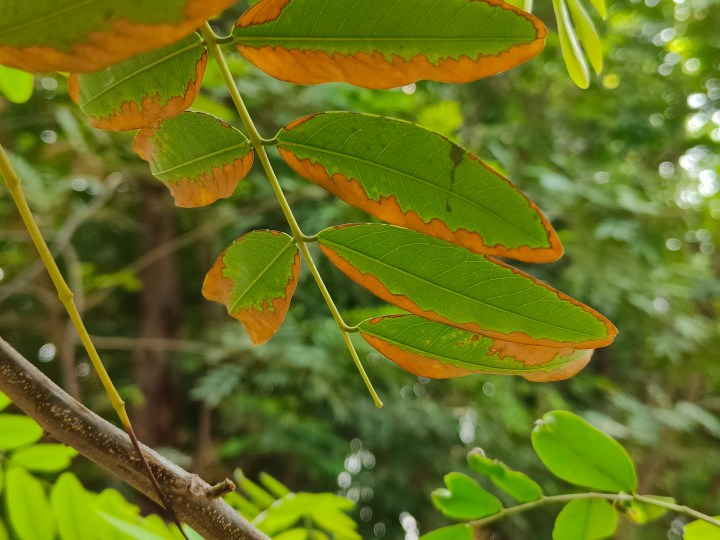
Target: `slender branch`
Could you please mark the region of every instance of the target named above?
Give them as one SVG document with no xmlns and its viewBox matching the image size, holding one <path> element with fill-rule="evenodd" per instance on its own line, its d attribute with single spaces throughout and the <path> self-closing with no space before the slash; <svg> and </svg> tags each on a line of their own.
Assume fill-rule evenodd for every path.
<svg viewBox="0 0 720 540">
<path fill-rule="evenodd" d="M 266 173 L 272 189 L 279 203 L 299 249 L 342 335 L 360 374 L 377 407 L 382 408 L 382 402 L 373 387 L 348 334 L 350 328 L 345 322 L 338 310 L 323 280 L 307 246 L 307 242 L 315 238 L 303 234 L 283 192 L 271 163 L 265 147 L 270 142 L 260 135 L 241 96 L 219 45 L 219 39 L 214 33 L 207 21 L 201 29 L 208 48 L 217 63 L 235 106 L 246 129 L 250 140 Z"/>
<path fill-rule="evenodd" d="M 124 403 L 99 356 L 86 328 L 75 303 L 73 293 L 66 283 L 50 250 L 42 235 L 22 190 L 20 180 L 18 176 L 12 167 L 4 149 L 0 144 L 0 174 L 4 179 L 15 204 L 54 285 L 59 297 L 71 320 L 98 376 L 115 410 L 137 453 L 138 458 L 144 467 L 167 511 L 173 519 L 182 535 L 187 538 L 164 493 L 142 453 Z"/>
<path fill-rule="evenodd" d="M 71 397 L 4 341 L 0 337 L 0 390 L 7 394 L 16 405 L 37 422 L 54 438 L 69 446 L 129 484 L 155 502 L 162 502 L 125 433 L 88 409 Z M 266 536 L 255 528 L 220 498 L 210 497 L 218 491 L 197 476 L 184 470 L 142 444 L 141 450 L 154 475 L 161 481 L 167 495 L 179 518 L 208 540 L 269 540 Z"/>
<path fill-rule="evenodd" d="M 591 499 L 599 499 L 603 500 L 629 502 L 633 500 L 660 507 L 699 519 L 720 527 L 720 522 L 712 517 L 690 508 L 650 497 L 623 493 L 600 493 L 590 492 L 588 493 L 576 493 L 542 497 L 538 500 L 510 507 L 504 508 L 499 512 L 488 517 L 468 522 L 471 527 L 480 528 L 509 516 L 551 504 L 563 504 L 574 500 Z"/>
</svg>

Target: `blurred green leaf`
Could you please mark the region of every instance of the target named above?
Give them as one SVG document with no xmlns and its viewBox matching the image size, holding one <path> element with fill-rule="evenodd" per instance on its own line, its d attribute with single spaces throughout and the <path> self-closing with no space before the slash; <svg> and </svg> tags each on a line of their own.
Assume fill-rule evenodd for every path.
<svg viewBox="0 0 720 540">
<path fill-rule="evenodd" d="M 24 103 L 29 100 L 33 92 L 33 84 L 34 78 L 32 73 L 14 69 L 0 65 L 0 93 L 5 95 L 8 100 L 14 103 L 19 104 Z"/>
<path fill-rule="evenodd" d="M 575 85 L 582 89 L 586 89 L 589 87 L 590 77 L 589 71 L 580 45 L 571 20 L 565 0 L 553 0 L 553 6 L 556 17 L 561 48 L 563 57 L 567 71 Z"/>
<path fill-rule="evenodd" d="M 501 511 L 503 507 L 500 501 L 481 487 L 477 482 L 468 476 L 457 472 L 453 472 L 446 475 L 444 479 L 447 489 L 441 488 L 432 492 L 432 499 L 434 504 L 445 515 L 455 519 L 464 520 L 477 519 L 491 515 Z"/>
<path fill-rule="evenodd" d="M 494 484 L 517 500 L 522 503 L 528 502 L 540 499 L 543 493 L 541 487 L 533 480 L 523 473 L 509 469 L 505 464 L 497 460 L 492 460 L 486 457 L 479 451 L 473 451 L 468 456 L 468 464 L 476 471 L 489 477 Z"/>
<path fill-rule="evenodd" d="M 100 519 L 96 513 L 88 511 L 88 507 L 91 503 L 91 497 L 72 473 L 64 473 L 57 480 L 53 486 L 50 496 L 50 501 L 57 519 L 59 532 L 61 540 L 98 540 Z"/>
<path fill-rule="evenodd" d="M 627 452 L 619 443 L 578 416 L 566 411 L 553 411 L 546 414 L 537 422 L 532 434 L 532 444 L 536 452 L 547 468 L 554 474 L 565 481 L 594 489 L 613 492 L 634 492 L 637 488 L 637 479 L 633 462 Z"/>
<path fill-rule="evenodd" d="M 446 527 L 432 531 L 420 537 L 420 540 L 472 540 L 473 533 L 472 532 L 472 528 L 464 524 L 457 525 Z"/>
<path fill-rule="evenodd" d="M 28 470 L 37 473 L 50 473 L 59 472 L 70 466 L 71 460 L 79 454 L 75 449 L 61 444 L 38 444 L 28 447 L 19 449 L 12 453 L 10 458 L 12 462 L 23 467 Z"/>
<path fill-rule="evenodd" d="M 167 539 L 147 530 L 141 526 L 129 523 L 117 518 L 103 512 L 99 512 L 99 516 L 110 524 L 114 528 L 124 533 L 134 540 L 167 540 Z"/>
<path fill-rule="evenodd" d="M 278 498 L 282 498 L 290 493 L 290 490 L 283 484 L 275 478 L 269 474 L 264 472 L 260 472 L 259 476 L 259 480 L 262 485 L 273 495 Z"/>
<path fill-rule="evenodd" d="M 20 467 L 11 466 L 6 471 L 6 488 L 5 497 L 8 519 L 13 530 L 18 537 L 24 540 L 54 540 L 57 530 L 57 526 L 53 512 L 42 485 L 39 481 Z"/>
<path fill-rule="evenodd" d="M 702 520 L 697 520 L 685 525 L 683 529 L 683 540 L 720 540 L 720 527 L 714 525 Z M 715 516 L 715 519 L 720 519 L 720 516 Z"/>
<path fill-rule="evenodd" d="M 569 9 L 576 32 L 578 38 L 596 74 L 600 74 L 603 69 L 603 59 L 602 44 L 600 38 L 593 22 L 583 6 L 583 0 L 567 0 Z"/>
<path fill-rule="evenodd" d="M 12 402 L 9 397 L 5 394 L 1 392 L 0 393 L 0 411 L 1 411 L 8 407 Z"/>
<path fill-rule="evenodd" d="M 557 517 L 553 531 L 553 540 L 600 540 L 612 536 L 617 528 L 617 515 L 615 509 L 608 501 L 595 499 L 578 499 L 570 502 L 563 508 Z"/>
<path fill-rule="evenodd" d="M 641 525 L 663 516 L 667 513 L 668 510 L 662 507 L 636 500 L 630 501 L 625 513 L 632 521 Z M 675 499 L 671 497 L 653 496 L 646 496 L 646 497 L 669 503 L 675 503 Z"/>
<path fill-rule="evenodd" d="M 41 427 L 33 420 L 27 416 L 10 414 L 0 414 L 0 449 L 5 450 L 11 450 L 34 443 L 42 437 L 43 431 Z"/>
<path fill-rule="evenodd" d="M 238 487 L 242 489 L 247 495 L 252 503 L 261 509 L 265 509 L 272 505 L 275 502 L 276 498 L 274 497 L 264 489 L 244 475 L 242 469 L 238 468 L 234 472 L 234 476 Z"/>
</svg>

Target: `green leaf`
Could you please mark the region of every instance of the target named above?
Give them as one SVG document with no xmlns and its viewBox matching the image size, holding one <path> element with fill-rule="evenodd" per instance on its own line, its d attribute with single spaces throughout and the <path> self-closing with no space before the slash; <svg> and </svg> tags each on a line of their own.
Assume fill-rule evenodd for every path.
<svg viewBox="0 0 720 540">
<path fill-rule="evenodd" d="M 644 524 L 663 516 L 667 513 L 668 509 L 649 503 L 632 499 L 628 504 L 625 514 L 633 521 L 639 524 Z M 646 496 L 646 498 L 654 499 L 668 503 L 675 503 L 675 499 L 671 497 L 655 496 Z"/>
<path fill-rule="evenodd" d="M 590 0 L 590 3 L 594 6 L 596 10 L 604 21 L 607 17 L 607 13 L 606 0 Z"/>
<path fill-rule="evenodd" d="M 188 108 L 198 94 L 207 62 L 207 54 L 202 41 L 196 33 L 167 47 L 138 56 L 95 73 L 71 75 L 69 81 L 69 95 L 90 118 L 91 124 L 98 128 L 113 130 L 129 130 L 141 128 L 178 114 Z"/>
<path fill-rule="evenodd" d="M 250 62 L 275 78 L 301 84 L 316 84 L 328 82 L 346 82 L 367 88 L 391 88 L 426 79 L 448 82 L 468 82 L 507 70 L 530 59 L 542 50 L 546 33 L 544 25 L 535 17 L 507 4 L 464 0 L 395 0 L 336 0 L 320 3 L 314 0 L 263 0 L 250 9 L 238 20 L 233 34 L 237 48 Z"/>
<path fill-rule="evenodd" d="M 600 74 L 603 69 L 603 65 L 602 44 L 600 38 L 593 22 L 583 6 L 581 0 L 567 0 L 572 20 L 576 30 L 577 36 L 585 51 L 596 74 Z"/>
<path fill-rule="evenodd" d="M 255 522 L 262 531 L 273 537 L 277 533 L 285 530 L 297 523 L 309 519 L 338 538 L 350 540 L 362 540 L 355 530 L 356 526 L 355 522 L 343 513 L 354 508 L 354 504 L 347 499 L 328 493 L 291 493 L 276 502 L 265 511 Z"/>
<path fill-rule="evenodd" d="M 24 446 L 29 445 L 39 440 L 43 434 L 43 430 L 35 421 L 28 417 L 23 415 L 7 414 L 0 414 L 0 450 L 12 450 Z"/>
<path fill-rule="evenodd" d="M 19 449 L 11 454 L 11 459 L 13 463 L 33 472 L 40 473 L 54 473 L 59 472 L 69 467 L 72 459 L 78 454 L 76 450 L 61 444 L 39 444 Z"/>
<path fill-rule="evenodd" d="M 54 540 L 57 528 L 53 512 L 41 483 L 20 467 L 12 467 L 7 468 L 5 499 L 9 524 L 17 536 L 24 540 Z"/>
<path fill-rule="evenodd" d="M 32 95 L 34 78 L 32 74 L 27 72 L 6 67 L 0 65 L 0 94 L 2 94 L 11 102 L 18 104 L 24 103 L 28 101 Z"/>
<path fill-rule="evenodd" d="M 132 524 L 102 512 L 97 514 L 114 528 L 135 540 L 165 540 L 167 539 L 150 531 L 139 525 Z"/>
<path fill-rule="evenodd" d="M 243 323 L 254 345 L 262 344 L 275 334 L 282 324 L 290 304 L 291 299 L 297 285 L 300 266 L 300 255 L 294 240 L 287 234 L 275 231 L 263 230 L 249 233 L 237 239 L 220 255 L 206 277 L 203 286 L 203 295 L 209 300 L 216 301 L 226 306 L 228 313 Z"/>
<path fill-rule="evenodd" d="M 105 489 L 94 498 L 94 503 L 92 509 L 92 513 L 97 526 L 98 536 L 104 540 L 132 540 L 133 537 L 117 529 L 99 514 L 102 513 L 112 516 L 122 521 L 130 523 L 136 523 L 139 519 L 140 512 L 138 507 L 128 502 L 120 493 L 113 489 Z"/>
<path fill-rule="evenodd" d="M 553 532 L 553 540 L 600 540 L 612 536 L 617 528 L 617 514 L 613 506 L 608 501 L 596 499 L 577 499 L 568 503 L 561 511 L 556 520 Z"/>
<path fill-rule="evenodd" d="M 493 259 L 421 233 L 389 225 L 375 224 L 357 224 L 328 228 L 318 234 L 319 245 L 324 254 L 349 277 L 384 300 L 417 315 L 501 340 L 552 347 L 590 348 L 606 345 L 613 340 L 616 330 L 608 320 L 590 308 L 573 300 L 522 272 Z"/>
<path fill-rule="evenodd" d="M 241 489 L 248 495 L 252 503 L 262 509 L 266 509 L 273 504 L 276 500 L 270 493 L 248 478 L 245 475 L 241 469 L 237 468 L 234 472 L 234 477 L 237 485 Z"/>
<path fill-rule="evenodd" d="M 260 472 L 259 477 L 259 481 L 274 497 L 281 498 L 291 493 L 289 489 L 283 484 L 275 478 L 269 474 L 264 472 Z"/>
<path fill-rule="evenodd" d="M 435 530 L 421 536 L 419 540 L 472 540 L 473 536 L 472 529 L 470 526 L 463 524 L 451 526 Z"/>
<path fill-rule="evenodd" d="M 244 497 L 235 492 L 224 495 L 225 501 L 233 508 L 244 517 L 249 520 L 253 520 L 261 513 L 261 509 Z"/>
<path fill-rule="evenodd" d="M 467 460 L 470 467 L 476 471 L 489 477 L 492 482 L 498 487 L 510 495 L 519 502 L 524 503 L 534 501 L 540 499 L 543 494 L 541 487 L 533 480 L 523 473 L 509 469 L 505 464 L 497 460 L 492 460 L 488 458 L 479 450 L 475 450 L 470 453 Z"/>
<path fill-rule="evenodd" d="M 239 181 L 245 177 L 252 166 L 253 154 L 249 141 L 240 131 L 211 116 L 201 113 L 186 112 L 166 120 L 156 127 L 147 127 L 138 133 L 133 144 L 133 150 L 149 163 L 153 174 L 169 188 L 178 207 L 195 207 L 208 205 L 221 198 L 227 198 L 232 194 Z"/>
<path fill-rule="evenodd" d="M 62 540 L 96 540 L 98 536 L 99 518 L 95 512 L 88 511 L 88 507 L 92 504 L 91 497 L 72 473 L 63 473 L 55 483 L 51 491 L 50 500 L 58 522 L 59 535 Z"/>
<path fill-rule="evenodd" d="M 697 520 L 683 526 L 683 540 L 720 540 L 720 527 L 714 525 L 702 520 Z M 720 520 L 720 516 L 715 516 L 715 519 Z"/>
<path fill-rule="evenodd" d="M 295 528 L 286 531 L 273 537 L 273 540 L 309 540 L 309 532 L 307 529 L 299 528 Z"/>
<path fill-rule="evenodd" d="M 432 500 L 435 506 L 445 515 L 451 518 L 461 520 L 469 520 L 482 518 L 500 512 L 503 507 L 500 501 L 481 487 L 476 481 L 464 474 L 452 471 L 443 478 L 447 489 L 442 488 L 434 490 L 432 494 Z"/>
<path fill-rule="evenodd" d="M 0 540 L 10 540 L 10 537 L 6 526 L 2 520 L 0 520 Z"/>
<path fill-rule="evenodd" d="M 5 394 L 1 392 L 0 393 L 0 411 L 1 411 L 7 408 L 12 402 L 10 398 Z"/>
<path fill-rule="evenodd" d="M 546 414 L 537 422 L 532 434 L 532 443 L 536 452 L 547 468 L 555 475 L 564 480 L 574 484 L 608 492 L 634 492 L 637 488 L 637 479 L 633 462 L 627 452 L 619 443 L 578 416 L 566 411 L 553 411 Z"/>
<path fill-rule="evenodd" d="M 563 58 L 569 75 L 573 82 L 580 88 L 585 89 L 589 87 L 590 77 L 589 71 L 584 56 L 573 27 L 565 0 L 553 0 L 553 6 L 555 13 L 558 27 L 558 31 Z"/>
<path fill-rule="evenodd" d="M 89 72 L 96 71 L 134 56 L 172 43 L 188 35 L 207 19 L 234 4 L 237 0 L 168 0 L 161 2 L 148 2 L 141 0 L 94 0 L 90 2 L 80 2 L 76 0 L 34 0 L 27 2 L 0 2 L 0 64 L 33 72 L 65 71 L 74 72 Z"/>
<path fill-rule="evenodd" d="M 325 113 L 296 120 L 277 133 L 278 149 L 282 157 L 298 174 L 330 191 L 345 201 L 387 222 L 407 227 L 463 246 L 473 251 L 531 262 L 554 261 L 562 255 L 562 247 L 552 227 L 536 206 L 511 183 L 474 156 L 441 136 L 408 122 L 371 115 L 346 113 Z"/>
<path fill-rule="evenodd" d="M 358 326 L 361 336 L 373 347 L 404 369 L 416 375 L 431 378 L 449 378 L 476 374 L 519 375 L 531 381 L 540 382 L 565 379 L 574 375 L 588 363 L 592 354 L 592 350 L 581 349 L 541 347 L 498 340 L 413 315 L 391 315 L 382 317 L 375 317 L 361 322 Z"/>
</svg>

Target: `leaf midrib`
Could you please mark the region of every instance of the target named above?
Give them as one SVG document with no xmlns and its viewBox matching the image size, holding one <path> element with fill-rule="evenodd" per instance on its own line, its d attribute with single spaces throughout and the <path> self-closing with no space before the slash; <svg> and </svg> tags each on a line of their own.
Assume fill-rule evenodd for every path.
<svg viewBox="0 0 720 540">
<path fill-rule="evenodd" d="M 458 292 L 419 276 L 385 262 L 383 260 L 374 258 L 361 252 L 338 243 L 331 241 L 326 238 L 321 238 L 320 242 L 326 244 L 331 244 L 337 247 L 342 248 L 359 256 L 413 278 L 445 291 L 457 297 L 479 303 L 489 308 L 548 327 L 584 336 L 590 340 L 596 341 L 603 338 L 588 334 L 575 330 L 552 324 L 514 312 L 504 308 L 490 304 L 485 301 L 465 296 Z M 578 343 L 570 341 L 562 341 L 551 338 L 545 338 L 560 343 Z M 420 306 L 406 294 L 401 294 L 414 304 Z M 364 274 L 371 272 L 363 272 L 357 265 L 347 262 Z M 541 339 L 526 333 L 530 338 Z M 394 296 L 396 293 L 390 291 Z M 494 331 L 491 328 L 486 330 Z M 467 322 L 477 322 L 471 320 Z M 340 254 L 335 250 L 338 255 Z"/>
<path fill-rule="evenodd" d="M 153 170 L 153 174 L 158 176 L 167 174 L 202 161 L 208 159 L 212 158 L 227 152 L 243 147 L 248 148 L 250 145 L 249 141 L 244 141 L 244 142 L 218 150 L 214 152 L 200 156 L 194 159 L 184 162 L 180 164 L 161 171 Z M 242 156 L 243 158 L 247 153 Z"/>
<path fill-rule="evenodd" d="M 465 196 L 433 183 L 421 177 L 415 176 L 401 170 L 359 157 L 335 151 L 320 148 L 299 143 L 289 142 L 285 140 L 280 142 L 279 147 L 286 146 L 292 146 L 351 160 L 354 160 L 389 172 L 398 174 L 417 181 L 448 195 L 467 202 L 472 206 L 504 223 L 519 234 L 533 243 L 537 243 L 537 238 L 532 237 L 525 231 L 505 219 L 499 214 L 487 207 L 481 205 Z M 322 165 L 329 174 L 327 168 L 319 161 L 315 163 Z M 430 216 L 441 220 L 447 225 L 444 220 L 437 216 Z M 354 179 L 363 184 L 364 181 L 358 178 Z"/>
<path fill-rule="evenodd" d="M 259 272 L 257 276 L 246 288 L 239 297 L 230 307 L 229 313 L 233 314 L 237 312 L 240 304 L 245 297 L 272 267 L 294 243 L 292 239 L 288 239 L 287 243 L 269 263 Z"/>
</svg>

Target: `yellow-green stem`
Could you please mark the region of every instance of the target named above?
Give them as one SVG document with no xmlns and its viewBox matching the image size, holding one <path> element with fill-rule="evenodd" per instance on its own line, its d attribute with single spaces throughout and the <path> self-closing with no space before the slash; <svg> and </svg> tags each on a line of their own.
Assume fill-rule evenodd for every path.
<svg viewBox="0 0 720 540">
<path fill-rule="evenodd" d="M 125 404 L 114 385 L 93 343 L 76 306 L 73 293 L 67 284 L 36 222 L 22 189 L 20 179 L 13 168 L 3 147 L 0 144 L 0 174 L 3 178 L 13 200 L 58 294 L 59 298 L 68 314 L 74 327 L 109 398 L 112 406 L 116 412 L 161 500 L 183 535 L 185 535 L 177 518 L 171 508 L 165 494 L 154 475 L 143 455 L 126 409 Z"/>
<path fill-rule="evenodd" d="M 261 136 L 257 130 L 233 78 L 219 44 L 217 37 L 207 21 L 202 28 L 202 33 L 209 51 L 215 60 L 218 66 L 250 140 L 267 176 L 272 189 L 278 201 L 300 251 L 333 317 L 341 332 L 361 376 L 377 407 L 381 409 L 382 403 L 366 373 L 348 333 L 356 330 L 347 325 L 338 310 L 316 266 L 307 246 L 307 241 L 312 241 L 315 237 L 309 237 L 303 234 L 282 190 L 265 148 L 269 141 Z"/>
</svg>

